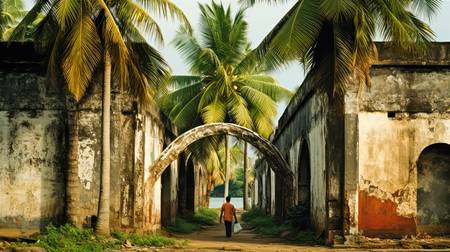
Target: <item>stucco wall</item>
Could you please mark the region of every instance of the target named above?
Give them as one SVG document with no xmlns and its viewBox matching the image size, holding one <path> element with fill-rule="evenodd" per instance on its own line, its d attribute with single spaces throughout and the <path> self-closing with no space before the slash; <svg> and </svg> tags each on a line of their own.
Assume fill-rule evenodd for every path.
<svg viewBox="0 0 450 252">
<path fill-rule="evenodd" d="M 417 232 L 417 189 L 425 186 L 418 184 L 417 161 L 425 148 L 433 144 L 450 142 L 450 43 L 433 43 L 424 54 L 407 54 L 384 43 L 377 43 L 379 58 L 370 71 L 371 85 L 366 87 L 350 81 L 342 104 L 337 97 L 328 100 L 328 94 L 319 88 L 319 83 L 314 81 L 314 76 L 308 75 L 278 122 L 278 128 L 272 140 L 288 160 L 298 179 L 298 169 L 302 147 L 306 142 L 310 152 L 312 221 L 317 233 L 328 230 L 328 240 L 333 239 L 333 234 L 365 234 L 371 236 L 385 236 L 396 237 Z M 442 179 L 438 179 L 436 173 L 443 172 L 442 168 L 450 158 L 441 160 L 427 161 L 425 175 L 433 174 L 433 186 L 449 187 Z M 264 182 L 264 162 L 258 162 L 257 171 L 259 193 L 257 201 L 265 203 L 264 198 L 269 196 L 263 188 L 270 186 Z M 432 163 L 439 163 L 439 169 L 430 168 Z M 432 157 L 442 157 L 443 153 Z M 297 188 L 293 193 L 298 194 Z"/>
<path fill-rule="evenodd" d="M 380 66 L 372 69 L 372 86 L 363 93 L 359 103 L 358 122 L 358 146 L 359 186 L 358 229 L 368 235 L 375 236 L 396 236 L 416 233 L 417 201 L 417 162 L 421 153 L 427 146 L 438 143 L 450 143 L 450 72 L 447 68 L 419 67 L 384 67 Z"/>
<path fill-rule="evenodd" d="M 325 93 L 318 91 L 308 94 L 308 85 L 312 84 L 307 80 L 300 89 L 300 93 L 295 96 L 291 102 L 290 107 L 294 106 L 296 102 L 301 103 L 297 111 L 292 112 L 291 116 L 280 119 L 280 123 L 284 126 L 276 132 L 275 140 L 273 140 L 275 144 L 287 159 L 296 177 L 295 190 L 293 193 L 298 200 L 298 191 L 297 187 L 299 178 L 299 161 L 303 158 L 308 158 L 310 161 L 310 190 L 311 194 L 310 207 L 311 221 L 312 227 L 318 235 L 324 233 L 327 225 L 327 182 L 326 177 L 327 161 L 326 146 L 328 118 L 328 99 Z M 301 157 L 300 154 L 302 143 L 309 148 L 309 157 Z M 287 110 L 289 113 L 289 106 Z"/>
<path fill-rule="evenodd" d="M 17 234 L 11 231 L 18 230 L 28 233 L 37 231 L 51 222 L 60 223 L 64 213 L 64 172 L 63 168 L 65 147 L 65 118 L 63 108 L 63 102 L 57 90 L 47 83 L 43 73 L 31 69 L 24 68 L 18 69 L 0 70 L 0 135 L 0 235 L 9 236 Z"/>
<path fill-rule="evenodd" d="M 4 43 L 0 43 L 0 110 L 0 230 L 16 236 L 38 231 L 50 223 L 58 224 L 64 222 L 67 143 L 69 137 L 67 127 L 67 112 L 75 110 L 79 110 L 78 130 L 79 142 L 78 165 L 78 176 L 80 184 L 80 194 L 79 203 L 81 218 L 84 226 L 92 226 L 98 211 L 98 202 L 100 182 L 101 147 L 101 75 L 97 76 L 86 97 L 76 107 L 72 100 L 65 96 L 63 84 L 49 82 L 46 77 L 42 56 L 34 52 L 32 44 L 13 43 L 10 48 Z M 162 151 L 164 135 L 173 128 L 164 126 L 164 121 L 155 105 L 145 109 L 139 108 L 130 97 L 122 93 L 114 82 L 112 89 L 111 128 L 111 198 L 111 227 L 116 230 L 153 230 L 160 227 L 161 197 L 161 181 L 152 189 L 146 187 L 150 166 Z M 177 183 L 171 183 L 171 201 L 176 202 Z M 177 181 L 177 163 L 171 169 L 174 177 L 172 181 Z"/>
</svg>

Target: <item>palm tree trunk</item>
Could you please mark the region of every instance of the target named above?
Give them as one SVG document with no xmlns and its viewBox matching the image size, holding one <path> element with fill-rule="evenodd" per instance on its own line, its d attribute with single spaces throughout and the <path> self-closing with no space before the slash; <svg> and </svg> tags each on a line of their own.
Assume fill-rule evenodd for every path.
<svg viewBox="0 0 450 252">
<path fill-rule="evenodd" d="M 110 232 L 110 208 L 110 138 L 110 118 L 111 96 L 111 58 L 108 50 L 105 50 L 104 61 L 104 72 L 103 95 L 102 120 L 102 152 L 101 175 L 100 197 L 99 201 L 98 220 L 96 227 L 96 233 L 109 236 Z"/>
<path fill-rule="evenodd" d="M 68 171 L 66 188 L 67 206 L 67 221 L 77 227 L 81 229 L 81 224 L 79 204 L 80 196 L 80 183 L 78 177 L 78 147 L 79 143 L 78 132 L 78 107 L 73 111 L 69 111 L 68 117 L 69 133 L 69 139 L 68 162 Z"/>
<path fill-rule="evenodd" d="M 225 150 L 226 154 L 225 165 L 225 170 L 226 168 L 225 174 L 224 193 L 224 201 L 227 196 L 228 196 L 229 190 L 229 182 L 231 169 L 230 168 L 230 152 L 228 135 L 226 135 L 225 138 Z"/>
<path fill-rule="evenodd" d="M 249 209 L 248 198 L 248 146 L 247 142 L 244 142 L 244 178 L 243 198 L 243 206 L 244 210 L 248 210 Z"/>
</svg>

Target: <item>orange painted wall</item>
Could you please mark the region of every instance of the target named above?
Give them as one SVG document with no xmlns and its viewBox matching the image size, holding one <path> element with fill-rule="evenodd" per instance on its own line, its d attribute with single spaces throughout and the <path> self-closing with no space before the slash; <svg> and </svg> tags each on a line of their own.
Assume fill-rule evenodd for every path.
<svg viewBox="0 0 450 252">
<path fill-rule="evenodd" d="M 396 211 L 397 207 L 396 203 L 390 200 L 384 200 L 370 195 L 364 191 L 359 191 L 358 222 L 359 230 L 363 232 L 363 235 L 370 237 L 381 237 L 390 238 L 399 237 L 406 235 L 416 234 L 416 220 L 412 217 L 410 218 L 398 216 Z"/>
</svg>

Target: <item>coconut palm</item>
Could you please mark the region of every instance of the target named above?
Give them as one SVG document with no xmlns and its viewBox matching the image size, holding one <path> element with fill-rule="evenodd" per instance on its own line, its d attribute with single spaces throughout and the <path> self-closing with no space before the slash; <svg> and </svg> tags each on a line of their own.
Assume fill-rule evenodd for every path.
<svg viewBox="0 0 450 252">
<path fill-rule="evenodd" d="M 163 42 L 161 31 L 158 25 L 146 10 L 151 10 L 165 17 L 175 17 L 181 20 L 189 31 L 190 26 L 183 13 L 169 0 L 65 0 L 39 0 L 27 14 L 12 34 L 12 39 L 23 39 L 26 29 L 42 12 L 45 16 L 36 28 L 34 34 L 36 41 L 48 48 L 50 53 L 48 68 L 53 80 L 57 79 L 58 74 L 62 73 L 70 92 L 77 102 L 81 99 L 92 80 L 94 72 L 98 67 L 103 67 L 102 134 L 102 158 L 100 195 L 96 233 L 109 235 L 110 230 L 109 226 L 110 156 L 110 120 L 111 78 L 117 79 L 122 89 L 127 91 L 144 105 L 148 104 L 168 78 L 169 70 L 167 65 L 157 51 L 146 42 L 146 36 L 155 39 L 159 44 Z M 69 163 L 69 181 L 71 185 L 77 184 L 76 169 L 74 163 Z M 69 214 L 79 199 L 68 193 L 68 202 Z M 75 146 L 69 150 L 77 150 Z"/>
<path fill-rule="evenodd" d="M 269 67 L 277 67 L 293 60 L 300 60 L 306 69 L 318 72 L 317 76 L 323 77 L 315 82 L 322 83 L 326 89 L 340 96 L 344 93 L 346 84 L 352 75 L 362 84 L 370 84 L 369 69 L 377 54 L 374 42 L 377 30 L 383 39 L 402 49 L 413 50 L 424 48 L 433 37 L 433 33 L 429 26 L 418 18 L 414 13 L 425 14 L 430 16 L 436 12 L 441 1 L 437 0 L 298 0 L 295 4 L 271 31 L 257 48 L 256 55 L 259 60 L 264 60 Z M 284 0 L 240 0 L 250 5 L 256 2 L 275 3 L 284 3 Z"/>
<path fill-rule="evenodd" d="M 211 192 L 217 184 L 224 184 L 226 176 L 225 154 L 226 152 L 224 143 L 225 139 L 223 136 L 215 136 L 209 138 L 200 140 L 193 144 L 187 151 L 189 157 L 203 164 L 208 175 L 208 180 L 206 196 L 206 205 L 209 205 Z M 230 160 L 229 179 L 232 180 L 235 176 L 235 168 L 243 157 L 242 148 L 240 141 L 235 141 L 230 147 Z"/>
<path fill-rule="evenodd" d="M 276 102 L 291 95 L 290 91 L 280 86 L 274 78 L 264 74 L 264 68 L 256 64 L 256 61 L 249 60 L 245 57 L 251 52 L 247 37 L 247 24 L 244 18 L 244 9 L 240 10 L 233 16 L 229 7 L 225 9 L 223 5 L 212 2 L 211 5 L 199 5 L 201 11 L 200 28 L 201 39 L 198 39 L 181 28 L 174 40 L 175 46 L 185 59 L 190 68 L 192 75 L 184 76 L 174 76 L 171 82 L 170 93 L 163 98 L 161 104 L 163 110 L 180 129 L 189 129 L 204 123 L 224 122 L 235 123 L 254 130 L 265 137 L 269 137 L 273 130 L 273 120 L 276 115 Z M 228 171 L 230 164 L 228 141 L 226 136 L 224 142 L 227 151 L 225 162 Z M 225 185 L 225 197 L 228 190 L 229 171 L 226 172 Z"/>
</svg>

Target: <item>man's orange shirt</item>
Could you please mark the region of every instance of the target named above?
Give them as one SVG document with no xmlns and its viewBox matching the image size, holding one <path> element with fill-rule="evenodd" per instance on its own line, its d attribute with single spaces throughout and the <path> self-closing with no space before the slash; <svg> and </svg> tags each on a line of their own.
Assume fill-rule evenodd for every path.
<svg viewBox="0 0 450 252">
<path fill-rule="evenodd" d="M 222 211 L 224 212 L 223 216 L 225 221 L 229 221 L 232 222 L 233 220 L 233 216 L 235 212 L 235 210 L 234 206 L 230 203 L 224 203 L 222 206 Z"/>
</svg>

